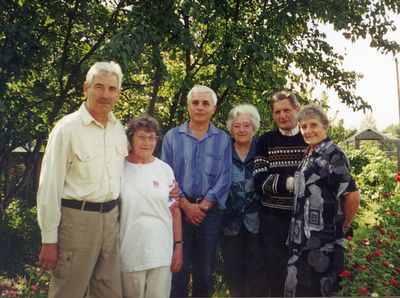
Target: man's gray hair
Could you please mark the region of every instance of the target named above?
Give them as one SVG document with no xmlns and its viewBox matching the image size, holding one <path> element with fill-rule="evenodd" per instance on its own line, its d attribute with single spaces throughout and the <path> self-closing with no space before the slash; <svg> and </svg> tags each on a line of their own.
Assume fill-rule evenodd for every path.
<svg viewBox="0 0 400 298">
<path fill-rule="evenodd" d="M 230 110 L 226 124 L 229 132 L 232 133 L 232 126 L 234 121 L 237 117 L 239 115 L 244 115 L 248 117 L 251 122 L 254 132 L 255 133 L 257 132 L 260 126 L 260 117 L 259 113 L 257 109 L 254 105 L 248 104 L 242 104 L 235 107 Z"/>
<path fill-rule="evenodd" d="M 206 86 L 200 85 L 195 85 L 189 92 L 187 96 L 187 101 L 188 105 L 192 100 L 195 93 L 209 93 L 211 97 L 212 102 L 214 106 L 216 105 L 218 100 L 216 95 L 214 91 L 210 88 Z"/>
<path fill-rule="evenodd" d="M 314 104 L 309 104 L 304 107 L 297 115 L 297 120 L 299 123 L 304 120 L 307 119 L 317 119 L 325 128 L 326 130 L 329 126 L 330 122 L 326 113 L 321 106 Z"/>
<path fill-rule="evenodd" d="M 93 82 L 94 76 L 100 74 L 98 73 L 103 73 L 109 75 L 114 75 L 117 77 L 118 83 L 118 88 L 121 89 L 123 76 L 120 65 L 115 62 L 111 61 L 109 62 L 97 62 L 91 66 L 91 67 L 87 73 L 85 83 L 89 85 Z"/>
<path fill-rule="evenodd" d="M 286 99 L 290 102 L 291 106 L 295 109 L 299 109 L 300 107 L 300 105 L 297 98 L 292 92 L 285 90 L 281 91 L 280 91 L 274 94 L 270 102 L 270 106 L 272 111 L 273 111 L 273 107 L 275 103 Z"/>
</svg>

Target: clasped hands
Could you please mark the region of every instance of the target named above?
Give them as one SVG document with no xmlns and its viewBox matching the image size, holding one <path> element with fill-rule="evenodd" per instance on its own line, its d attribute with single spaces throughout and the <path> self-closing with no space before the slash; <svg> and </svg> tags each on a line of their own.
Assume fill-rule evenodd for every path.
<svg viewBox="0 0 400 298">
<path fill-rule="evenodd" d="M 213 207 L 213 203 L 210 202 L 206 200 L 207 199 L 202 200 L 200 204 L 194 203 L 190 203 L 187 199 L 183 199 L 179 202 L 181 203 L 181 208 L 184 212 L 186 221 L 196 226 L 199 226 L 204 220 L 206 216 L 207 211 L 211 209 Z"/>
</svg>

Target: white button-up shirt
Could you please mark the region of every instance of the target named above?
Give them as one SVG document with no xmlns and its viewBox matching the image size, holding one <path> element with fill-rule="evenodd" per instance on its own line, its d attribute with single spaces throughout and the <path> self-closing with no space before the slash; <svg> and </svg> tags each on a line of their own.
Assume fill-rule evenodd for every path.
<svg viewBox="0 0 400 298">
<path fill-rule="evenodd" d="M 56 125 L 50 134 L 42 164 L 37 198 L 38 214 L 38 221 L 42 235 L 42 243 L 55 243 L 59 240 L 57 236 L 61 215 L 61 199 L 74 199 L 100 203 L 118 198 L 120 189 L 120 180 L 125 156 L 128 156 L 128 141 L 123 127 L 113 114 L 109 112 L 107 126 L 105 128 L 91 116 L 83 103 L 79 110 L 62 118 Z"/>
</svg>

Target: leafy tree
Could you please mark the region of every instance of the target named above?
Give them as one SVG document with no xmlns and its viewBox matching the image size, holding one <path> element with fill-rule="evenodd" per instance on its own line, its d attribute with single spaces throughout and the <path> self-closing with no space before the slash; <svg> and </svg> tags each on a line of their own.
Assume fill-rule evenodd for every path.
<svg viewBox="0 0 400 298">
<path fill-rule="evenodd" d="M 400 139 L 400 124 L 394 125 L 396 124 L 393 124 L 387 127 L 383 130 L 383 133 L 388 134 L 394 138 Z"/>
<path fill-rule="evenodd" d="M 33 1 L 1 1 L 0 6 L 0 20 L 1 24 L 0 41 L 2 52 L 0 59 L 0 109 L 2 116 L 0 122 L 0 168 L 4 174 L 4 165 L 13 149 L 22 146 L 29 149 L 25 163 L 26 171 L 19 181 L 2 199 L 0 206 L 0 212 L 27 182 L 38 159 L 38 153 L 42 148 L 49 132 L 55 121 L 65 114 L 75 109 L 81 101 L 82 87 L 82 71 L 93 56 L 113 33 L 117 27 L 120 13 L 124 2 L 122 0 L 113 10 L 97 1 Z"/>
<path fill-rule="evenodd" d="M 82 100 L 81 86 L 86 68 L 95 60 L 112 59 L 121 63 L 125 74 L 124 93 L 115 114 L 125 122 L 136 113 L 148 113 L 158 117 L 165 130 L 184 121 L 186 117 L 185 98 L 189 89 L 196 83 L 208 85 L 214 89 L 219 97 L 218 110 L 213 120 L 222 128 L 229 109 L 238 103 L 248 102 L 256 105 L 261 112 L 263 130 L 272 128 L 271 114 L 267 101 L 274 92 L 283 88 L 293 89 L 304 103 L 315 100 L 306 95 L 313 84 L 320 83 L 335 90 L 342 102 L 355 109 L 368 109 L 369 105 L 353 92 L 359 74 L 344 70 L 341 64 L 344 58 L 334 52 L 319 28 L 320 24 L 329 23 L 351 40 L 372 37 L 371 46 L 387 53 L 397 53 L 400 48 L 398 44 L 386 39 L 386 33 L 395 29 L 388 12 L 400 13 L 399 1 L 348 0 L 272 1 L 208 0 L 148 1 L 122 0 L 104 1 L 60 0 L 38 1 L 11 0 L 0 2 L 0 41 L 2 52 L 0 59 L 0 111 L 3 116 L 0 121 L 0 169 L 4 168 L 4 162 L 12 150 L 19 146 L 26 146 L 34 153 L 27 156 L 25 176 L 3 200 L 4 208 L 29 178 L 37 161 L 37 153 L 43 147 L 49 131 L 60 117 L 76 109 Z"/>
<path fill-rule="evenodd" d="M 138 67 L 140 71 L 130 77 L 143 88 L 138 91 L 132 89 L 134 97 L 146 100 L 149 113 L 161 113 L 164 126 L 168 128 L 184 120 L 184 105 L 186 92 L 195 83 L 207 84 L 215 89 L 220 98 L 219 111 L 215 118 L 216 123 L 222 123 L 228 110 L 238 102 L 252 102 L 258 106 L 264 119 L 263 128 L 271 128 L 270 113 L 266 100 L 276 91 L 285 87 L 305 94 L 309 87 L 317 82 L 333 88 L 338 94 L 342 101 L 355 109 L 366 109 L 370 106 L 354 93 L 354 89 L 358 74 L 345 71 L 341 66 L 342 59 L 325 40 L 325 36 L 319 29 L 320 23 L 332 23 L 336 30 L 342 31 L 345 37 L 354 40 L 370 35 L 372 39 L 371 45 L 385 52 L 395 52 L 399 50 L 399 45 L 385 39 L 385 33 L 394 29 L 392 22 L 387 15 L 388 11 L 399 12 L 399 4 L 394 1 L 299 1 L 194 1 L 183 0 L 179 1 L 132 1 L 132 9 L 128 17 L 128 23 L 111 41 L 109 49 L 113 55 L 122 55 L 128 70 L 138 59 L 150 62 Z M 158 107 L 154 100 L 157 96 L 162 105 Z M 303 98 L 303 102 L 307 102 L 311 98 Z M 142 73 L 147 68 L 153 71 Z"/>
<path fill-rule="evenodd" d="M 345 120 L 341 119 L 337 123 L 330 126 L 328 134 L 332 140 L 336 143 L 338 143 L 342 142 L 355 134 L 358 131 L 355 129 L 346 129 L 344 126 L 344 121 Z"/>
<path fill-rule="evenodd" d="M 360 131 L 370 128 L 377 130 L 377 128 L 376 121 L 372 115 L 373 114 L 365 114 L 363 118 L 359 128 L 359 132 Z"/>
</svg>

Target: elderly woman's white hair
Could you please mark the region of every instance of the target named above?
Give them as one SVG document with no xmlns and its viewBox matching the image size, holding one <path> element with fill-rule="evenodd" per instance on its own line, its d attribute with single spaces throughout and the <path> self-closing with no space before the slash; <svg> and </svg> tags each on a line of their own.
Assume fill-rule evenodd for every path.
<svg viewBox="0 0 400 298">
<path fill-rule="evenodd" d="M 109 62 L 97 62 L 91 66 L 86 76 L 86 79 L 85 83 L 89 85 L 93 82 L 94 76 L 99 74 L 100 73 L 104 73 L 108 75 L 114 75 L 117 77 L 118 83 L 118 88 L 121 89 L 123 76 L 120 65 L 115 62 L 111 61 Z"/>
<path fill-rule="evenodd" d="M 305 119 L 316 119 L 326 128 L 324 129 L 328 129 L 330 122 L 326 113 L 321 106 L 320 106 L 316 104 L 309 104 L 304 107 L 297 115 L 297 120 L 299 123 Z"/>
<path fill-rule="evenodd" d="M 234 121 L 237 117 L 239 115 L 244 115 L 248 117 L 251 122 L 254 132 L 255 133 L 256 133 L 260 126 L 260 117 L 259 113 L 257 109 L 254 105 L 248 104 L 242 104 L 233 108 L 229 113 L 228 118 L 226 124 L 228 129 L 231 134 L 232 132 L 232 126 Z"/>
<path fill-rule="evenodd" d="M 211 100 L 214 106 L 216 105 L 218 100 L 216 95 L 214 91 L 210 88 L 206 86 L 200 85 L 195 85 L 189 92 L 187 96 L 187 102 L 188 104 L 192 101 L 193 97 L 194 94 L 199 93 L 209 93 L 211 97 Z"/>
</svg>

